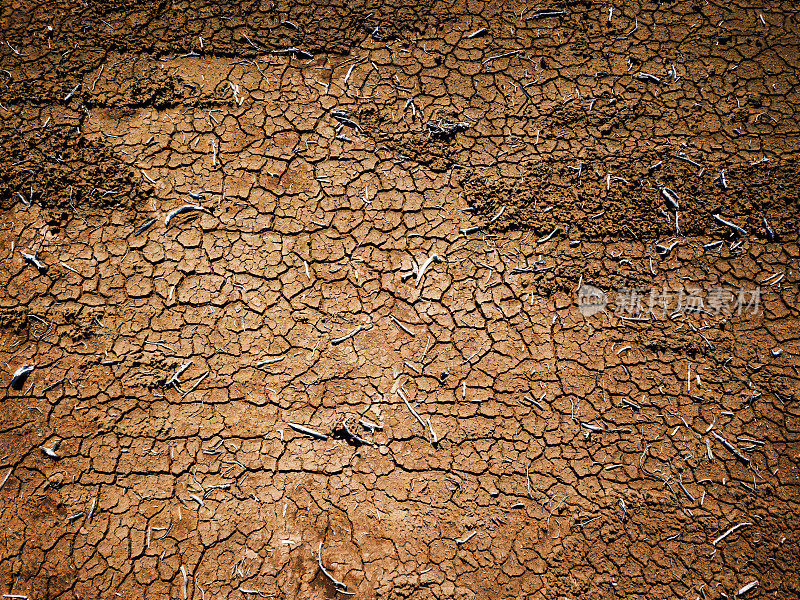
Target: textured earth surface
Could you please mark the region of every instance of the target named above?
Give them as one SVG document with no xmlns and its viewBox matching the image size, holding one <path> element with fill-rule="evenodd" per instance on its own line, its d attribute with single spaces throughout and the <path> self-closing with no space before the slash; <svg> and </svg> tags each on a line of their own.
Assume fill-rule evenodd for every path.
<svg viewBox="0 0 800 600">
<path fill-rule="evenodd" d="M 800 172 L 800 24 L 793 2 L 558 2 L 548 4 L 465 1 L 288 3 L 276 2 L 6 0 L 0 7 L 0 363 L 0 594 L 19 599 L 414 598 L 800 598 L 800 289 Z"/>
</svg>

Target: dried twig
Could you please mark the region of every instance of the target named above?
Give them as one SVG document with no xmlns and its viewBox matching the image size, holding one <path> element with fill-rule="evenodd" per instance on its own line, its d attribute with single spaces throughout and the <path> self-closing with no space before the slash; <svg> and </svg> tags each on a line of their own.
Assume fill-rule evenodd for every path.
<svg viewBox="0 0 800 600">
<path fill-rule="evenodd" d="M 288 422 L 287 425 L 297 432 L 310 436 L 310 437 L 324 441 L 328 439 L 328 436 L 315 430 L 309 428 L 292 422 Z"/>
<path fill-rule="evenodd" d="M 335 579 L 331 573 L 325 568 L 322 562 L 322 558 L 321 553 L 323 542 L 320 542 L 318 550 L 318 564 L 322 572 L 333 584 L 337 588 L 346 591 L 348 587 L 343 583 Z"/>
</svg>

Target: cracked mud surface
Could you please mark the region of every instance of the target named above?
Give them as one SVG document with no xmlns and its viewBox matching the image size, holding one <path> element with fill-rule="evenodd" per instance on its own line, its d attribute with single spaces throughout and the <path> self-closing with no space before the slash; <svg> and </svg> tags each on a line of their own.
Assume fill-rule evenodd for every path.
<svg viewBox="0 0 800 600">
<path fill-rule="evenodd" d="M 732 598 L 799 598 L 800 414 L 798 123 L 798 21 L 793 4 L 558 2 L 547 5 L 468 2 L 388 3 L 20 2 L 1 7 L 0 90 L 0 360 L 3 364 L 0 442 L 0 593 L 31 598 L 326 598 L 351 593 L 360 598 Z M 576 304 L 577 289 L 591 285 L 608 294 L 607 310 L 585 317 Z M 11 376 L 26 364 L 35 368 L 14 390 Z M 758 306 L 737 294 L 759 288 Z M 187 203 L 203 209 L 167 216 Z M 715 222 L 713 212 L 746 232 Z"/>
</svg>

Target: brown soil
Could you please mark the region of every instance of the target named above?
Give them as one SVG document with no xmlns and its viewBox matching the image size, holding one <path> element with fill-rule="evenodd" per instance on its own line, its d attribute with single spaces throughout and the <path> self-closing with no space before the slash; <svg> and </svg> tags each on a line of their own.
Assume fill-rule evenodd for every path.
<svg viewBox="0 0 800 600">
<path fill-rule="evenodd" d="M 512 3 L 465 2 L 19 2 L 0 6 L 0 282 L 0 363 L 0 595 L 37 599 L 108 598 L 386 598 L 735 598 L 800 598 L 800 389 L 799 188 L 800 26 L 793 3 L 594 2 Z M 594 288 L 609 301 L 596 315 L 577 305 L 578 294 Z M 25 364 L 35 367 L 25 381 L 11 378 Z M 185 204 L 202 207 L 170 216 Z"/>
</svg>

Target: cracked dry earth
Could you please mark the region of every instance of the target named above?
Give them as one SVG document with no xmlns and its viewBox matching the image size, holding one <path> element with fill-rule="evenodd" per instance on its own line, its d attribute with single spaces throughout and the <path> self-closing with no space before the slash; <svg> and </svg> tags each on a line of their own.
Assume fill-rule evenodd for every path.
<svg viewBox="0 0 800 600">
<path fill-rule="evenodd" d="M 798 133 L 800 24 L 793 3 L 702 2 L 390 3 L 29 2 L 8 0 L 0 10 L 0 183 L 2 412 L 0 419 L 0 590 L 5 598 L 375 598 L 800 598 L 798 326 Z M 577 290 L 607 294 L 604 311 L 578 310 Z"/>
</svg>

